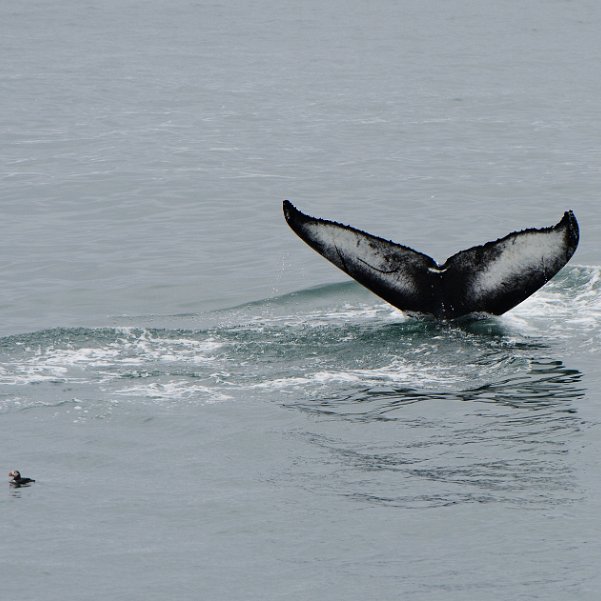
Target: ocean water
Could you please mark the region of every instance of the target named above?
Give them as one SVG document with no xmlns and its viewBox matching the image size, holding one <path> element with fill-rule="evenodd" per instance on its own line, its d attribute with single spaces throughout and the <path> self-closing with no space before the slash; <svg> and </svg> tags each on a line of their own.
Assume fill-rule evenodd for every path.
<svg viewBox="0 0 601 601">
<path fill-rule="evenodd" d="M 13 601 L 122 599 L 299 600 L 597 600 L 601 586 L 600 458 L 601 238 L 600 5 L 582 0 L 485 3 L 459 0 L 444 3 L 407 1 L 199 2 L 32 1 L 0 7 L 0 216 L 0 470 L 19 469 L 37 483 L 0 493 L 2 596 Z M 502 317 L 448 323 L 409 318 L 354 283 L 303 244 L 286 226 L 280 207 L 285 197 L 309 214 L 340 221 L 416 248 L 442 261 L 458 250 L 525 228 L 553 225 L 572 208 L 581 226 L 581 245 L 566 269 L 532 297 Z"/>
</svg>

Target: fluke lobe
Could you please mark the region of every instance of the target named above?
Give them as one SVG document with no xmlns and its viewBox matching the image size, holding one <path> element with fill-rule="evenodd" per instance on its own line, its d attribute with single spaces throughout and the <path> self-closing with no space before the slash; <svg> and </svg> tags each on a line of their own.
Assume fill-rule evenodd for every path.
<svg viewBox="0 0 601 601">
<path fill-rule="evenodd" d="M 312 248 L 364 286 L 386 301 L 404 312 L 432 315 L 440 319 L 452 319 L 471 314 L 483 313 L 500 315 L 519 304 L 549 281 L 569 260 L 577 248 L 579 237 L 578 223 L 572 211 L 567 211 L 556 226 L 538 229 L 532 228 L 510 234 L 497 240 L 456 253 L 439 266 L 431 257 L 412 249 L 342 224 L 305 215 L 285 199 L 283 206 L 285 218 L 292 230 Z"/>
</svg>

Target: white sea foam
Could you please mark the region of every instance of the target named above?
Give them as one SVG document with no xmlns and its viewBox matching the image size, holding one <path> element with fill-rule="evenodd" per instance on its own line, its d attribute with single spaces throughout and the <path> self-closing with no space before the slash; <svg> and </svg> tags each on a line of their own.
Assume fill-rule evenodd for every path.
<svg viewBox="0 0 601 601">
<path fill-rule="evenodd" d="M 76 347 L 77 340 L 68 341 L 63 345 L 53 343 L 48 346 L 26 347 L 18 360 L 13 359 L 0 365 L 0 384 L 14 385 L 31 384 L 45 382 L 58 382 L 81 383 L 87 381 L 99 381 L 104 382 L 119 378 L 123 369 L 138 369 L 154 365 L 182 364 L 200 367 L 215 362 L 215 353 L 221 349 L 223 344 L 211 338 L 197 340 L 184 337 L 157 336 L 146 330 L 141 332 L 127 329 L 121 329 L 117 332 L 122 335 L 106 343 L 100 335 L 97 346 Z"/>
<path fill-rule="evenodd" d="M 596 349 L 601 342 L 601 269 L 575 266 L 574 274 L 584 276 L 583 281 L 576 283 L 560 283 L 554 280 L 502 317 L 504 321 L 519 329 L 524 333 L 566 339 L 576 336 L 581 337 L 585 335 L 593 341 Z"/>
<path fill-rule="evenodd" d="M 422 386 L 445 386 L 467 381 L 474 370 L 472 366 L 466 366 L 463 371 L 457 369 L 455 365 L 435 364 L 427 361 L 404 359 L 394 359 L 389 365 L 371 368 L 348 369 L 341 366 L 340 369 L 309 371 L 306 374 L 265 380 L 252 386 L 254 388 L 285 390 L 294 390 L 300 388 L 326 387 L 338 384 L 356 384 L 369 387 L 382 386 L 414 386 L 418 383 Z"/>
<path fill-rule="evenodd" d="M 57 362 L 37 362 L 34 360 L 30 359 L 23 362 L 16 362 L 4 363 L 0 370 L 0 384 L 9 385 L 35 384 L 45 382 L 64 382 L 68 371 L 67 367 Z"/>
<path fill-rule="evenodd" d="M 112 393 L 125 397 L 146 399 L 154 401 L 171 402 L 183 401 L 205 403 L 214 403 L 232 399 L 232 396 L 224 393 L 215 388 L 193 383 L 187 380 L 179 379 L 162 382 L 153 382 L 146 384 L 140 384 L 124 387 Z"/>
<path fill-rule="evenodd" d="M 199 332 L 121 328 L 113 330 L 64 331 L 16 341 L 14 349 L 0 365 L 0 384 L 15 389 L 6 396 L 35 400 L 31 391 L 22 395 L 20 391 L 33 384 L 54 387 L 59 394 L 58 385 L 73 387 L 97 386 L 105 393 L 123 398 L 159 401 L 215 402 L 235 398 L 244 390 L 278 391 L 297 394 L 300 389 L 311 393 L 331 387 L 393 387 L 468 388 L 478 381 L 482 372 L 502 378 L 505 370 L 510 374 L 513 367 L 503 360 L 503 353 L 495 354 L 496 339 L 474 335 L 452 324 L 423 323 L 407 317 L 386 303 L 376 301 L 343 304 L 277 314 L 250 315 L 238 325 L 221 325 L 209 332 Z M 595 268 L 577 268 L 562 279 L 554 280 L 523 303 L 497 320 L 502 333 L 502 344 L 510 347 L 526 343 L 533 337 L 550 341 L 575 338 L 582 349 L 590 351 L 601 348 L 601 283 L 600 270 Z M 483 351 L 495 355 L 483 369 L 481 361 Z"/>
<path fill-rule="evenodd" d="M 252 325 L 255 329 L 270 326 L 287 326 L 309 328 L 318 328 L 326 325 L 363 324 L 376 321 L 399 322 L 406 321 L 408 317 L 392 306 L 374 298 L 374 302 L 354 304 L 349 303 L 329 309 L 325 308 L 297 313 L 289 313 L 285 315 L 264 315 L 251 318 L 247 321 L 247 325 Z"/>
</svg>

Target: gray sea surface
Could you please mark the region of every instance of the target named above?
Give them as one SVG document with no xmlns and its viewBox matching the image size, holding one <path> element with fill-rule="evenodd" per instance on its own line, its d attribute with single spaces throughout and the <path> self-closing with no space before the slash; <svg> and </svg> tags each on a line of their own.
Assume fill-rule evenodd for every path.
<svg viewBox="0 0 601 601">
<path fill-rule="evenodd" d="M 12 601 L 163 600 L 322 600 L 597 600 L 601 594 L 601 396 L 601 210 L 601 4 L 592 1 L 348 0 L 286 2 L 33 0 L 0 5 L 0 475 L 17 468 L 36 483 L 0 492 L 0 596 Z M 502 317 L 446 323 L 407 317 L 353 282 L 302 243 L 285 224 L 280 206 L 284 197 L 309 214 L 347 223 L 443 260 L 457 251 L 527 227 L 551 226 L 572 208 L 581 225 L 581 245 L 566 269 L 532 297 Z"/>
</svg>

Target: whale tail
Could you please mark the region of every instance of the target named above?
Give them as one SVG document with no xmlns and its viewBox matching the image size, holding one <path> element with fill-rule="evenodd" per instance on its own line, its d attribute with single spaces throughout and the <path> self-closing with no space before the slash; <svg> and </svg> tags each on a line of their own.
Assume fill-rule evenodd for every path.
<svg viewBox="0 0 601 601">
<path fill-rule="evenodd" d="M 402 311 L 429 314 L 441 319 L 452 319 L 473 313 L 501 314 L 516 306 L 548 282 L 569 260 L 575 252 L 579 238 L 578 223 L 572 211 L 567 211 L 556 226 L 538 229 L 532 228 L 512 233 L 500 239 L 456 253 L 439 266 L 431 257 L 410 248 L 367 233 L 352 227 L 306 215 L 285 199 L 283 206 L 285 218 L 292 230 L 311 247 L 368 289 Z"/>
</svg>

